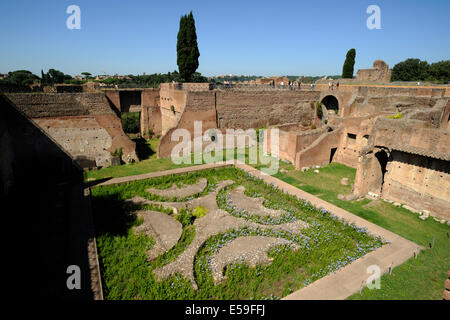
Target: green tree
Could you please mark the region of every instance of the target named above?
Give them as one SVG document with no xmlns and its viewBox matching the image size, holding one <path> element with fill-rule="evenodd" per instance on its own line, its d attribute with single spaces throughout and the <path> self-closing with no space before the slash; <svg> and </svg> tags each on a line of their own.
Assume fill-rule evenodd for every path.
<svg viewBox="0 0 450 320">
<path fill-rule="evenodd" d="M 199 64 L 198 59 L 200 55 L 198 48 L 197 37 L 196 32 L 195 21 L 191 10 L 190 15 L 183 15 L 180 19 L 179 31 L 177 37 L 177 63 L 181 77 L 185 82 L 189 82 L 192 80 L 192 76 L 198 68 Z"/>
<path fill-rule="evenodd" d="M 15 71 L 9 72 L 5 80 L 8 83 L 20 86 L 24 86 L 32 84 L 36 81 L 39 81 L 39 77 L 27 70 L 19 70 Z"/>
<path fill-rule="evenodd" d="M 46 73 L 45 75 L 42 69 L 41 70 L 41 77 L 40 81 L 42 85 L 46 84 Z"/>
<path fill-rule="evenodd" d="M 47 74 L 48 77 L 47 78 L 51 84 L 58 84 L 63 83 L 65 78 L 63 77 L 65 76 L 64 73 L 58 70 L 53 69 L 49 69 L 48 73 Z"/>
<path fill-rule="evenodd" d="M 88 72 L 82 72 L 81 74 L 85 76 L 85 80 L 86 79 L 90 77 L 91 77 L 92 74 Z"/>
<path fill-rule="evenodd" d="M 419 59 L 415 59 L 411 58 L 397 64 L 393 67 L 392 72 L 391 81 L 422 81 L 428 78 L 429 72 L 430 67 L 427 61 L 422 61 Z"/>
<path fill-rule="evenodd" d="M 450 60 L 444 60 L 446 61 L 441 61 L 434 63 L 431 64 L 429 70 L 429 76 L 430 80 L 434 80 L 440 82 L 446 83 L 450 82 Z"/>
<path fill-rule="evenodd" d="M 347 52 L 346 59 L 343 66 L 342 78 L 353 78 L 354 68 L 356 54 L 356 50 L 353 48 Z"/>
</svg>

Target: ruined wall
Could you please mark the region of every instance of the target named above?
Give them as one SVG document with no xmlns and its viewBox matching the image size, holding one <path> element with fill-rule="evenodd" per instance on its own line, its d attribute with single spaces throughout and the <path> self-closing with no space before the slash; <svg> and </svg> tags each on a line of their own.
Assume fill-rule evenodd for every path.
<svg viewBox="0 0 450 320">
<path fill-rule="evenodd" d="M 22 219 L 22 227 L 32 231 L 31 236 L 34 240 L 27 245 L 30 260 L 39 261 L 35 270 L 41 275 L 31 290 L 33 296 L 48 299 L 91 299 L 98 298 L 99 288 L 100 276 L 93 276 L 98 267 L 98 262 L 91 257 L 96 255 L 96 251 L 92 250 L 93 233 L 89 233 L 92 229 L 89 209 L 86 205 L 86 199 L 83 194 L 83 171 L 62 148 L 36 124 L 17 109 L 7 97 L 0 95 L 0 199 L 3 214 L 16 218 L 19 215 Z M 69 290 L 66 285 L 66 270 L 68 265 L 78 265 L 81 271 L 80 278 L 81 286 L 80 290 Z M 93 293 L 92 288 L 98 289 Z"/>
<path fill-rule="evenodd" d="M 148 133 L 150 129 L 155 135 L 160 135 L 162 131 L 161 113 L 160 106 L 160 96 L 159 89 L 145 89 L 142 91 L 141 104 L 141 112 L 140 125 L 141 135 L 148 138 Z"/>
<path fill-rule="evenodd" d="M 109 103 L 111 107 L 116 113 L 116 114 L 120 114 L 121 107 L 120 106 L 120 97 L 119 90 L 115 90 L 107 89 L 108 90 L 104 90 L 104 92 L 105 96 Z"/>
<path fill-rule="evenodd" d="M 185 107 L 186 101 L 186 92 L 182 90 L 178 90 L 174 88 L 172 84 L 166 83 L 168 84 L 160 84 L 160 95 L 161 127 L 161 131 L 162 135 L 166 134 L 168 130 L 176 126 L 178 122 Z"/>
<path fill-rule="evenodd" d="M 429 210 L 431 214 L 448 220 L 450 216 L 445 212 L 450 212 L 449 194 L 450 186 L 450 178 L 449 174 L 450 166 L 450 131 L 436 126 L 432 127 L 430 120 L 426 121 L 414 119 L 388 119 L 384 117 L 379 117 L 374 126 L 366 148 L 362 148 L 361 155 L 358 159 L 357 168 L 357 174 L 355 180 L 355 194 L 360 195 L 370 192 L 377 194 L 386 199 L 405 204 L 418 211 Z M 387 155 L 385 162 L 380 155 Z M 428 113 L 435 114 L 434 109 Z"/>
<path fill-rule="evenodd" d="M 373 126 L 378 116 L 367 116 L 365 117 L 358 117 L 344 118 L 342 122 L 342 133 L 339 139 L 338 147 L 333 159 L 333 162 L 340 163 L 351 167 L 356 168 L 361 149 L 367 146 Z"/>
<path fill-rule="evenodd" d="M 107 166 L 111 164 L 111 153 L 122 148 L 123 152 L 123 162 L 138 161 L 135 151 L 135 143 L 128 138 L 123 131 L 120 120 L 110 106 L 103 93 L 68 93 L 66 94 L 9 94 L 8 97 L 26 116 L 30 118 L 65 149 L 81 165 L 85 167 L 100 166 Z"/>
<path fill-rule="evenodd" d="M 450 220 L 450 161 L 446 161 L 407 153 L 394 150 L 391 154 L 391 161 L 388 163 L 381 195 L 383 198 L 405 204 L 419 211 L 426 210 L 439 217 Z"/>
<path fill-rule="evenodd" d="M 440 120 L 440 128 L 450 130 L 450 100 L 448 100 L 445 108 L 443 112 L 442 113 Z"/>
<path fill-rule="evenodd" d="M 316 165 L 322 166 L 330 164 L 330 160 L 332 149 L 337 148 L 342 129 L 339 128 L 333 131 L 324 133 L 310 145 L 304 149 L 298 152 L 296 156 L 295 165 L 296 169 L 300 169 L 303 167 L 310 167 Z"/>
<path fill-rule="evenodd" d="M 271 132 L 273 128 L 279 128 L 279 136 L 278 145 L 273 143 L 273 146 L 278 148 L 278 158 L 289 161 L 293 164 L 296 164 L 296 159 L 298 152 L 307 148 L 308 147 L 321 136 L 327 132 L 329 128 L 325 127 L 317 129 L 300 132 L 300 128 L 297 124 L 297 131 L 294 125 L 283 125 L 271 127 L 267 131 L 266 147 L 268 153 L 272 153 Z"/>
<path fill-rule="evenodd" d="M 391 79 L 391 70 L 389 70 L 389 66 L 382 60 L 376 60 L 373 65 L 373 69 L 361 69 L 357 71 L 356 81 L 364 82 L 385 83 L 389 83 Z"/>
<path fill-rule="evenodd" d="M 320 92 L 312 91 L 289 90 L 255 91 L 230 90 L 228 91 L 216 91 L 216 105 L 219 128 L 239 128 L 244 129 L 266 127 L 273 125 L 285 124 L 294 122 L 311 124 L 312 120 L 312 112 L 309 102 L 319 100 Z"/>
<path fill-rule="evenodd" d="M 186 99 L 183 109 L 178 105 L 175 113 L 167 109 L 167 107 L 161 107 L 163 127 L 163 135 L 160 141 L 158 152 L 158 157 L 169 157 L 173 147 L 180 142 L 177 141 L 172 141 L 172 134 L 176 129 L 181 128 L 186 129 L 193 138 L 194 134 L 194 121 L 201 121 L 202 127 L 200 131 L 203 132 L 212 128 L 217 128 L 216 117 L 216 112 L 214 107 L 215 101 L 215 96 L 213 91 L 206 91 L 190 92 L 186 93 L 182 91 L 175 90 L 175 98 L 171 100 L 165 100 L 164 104 L 167 105 L 176 101 L 181 102 L 181 93 L 184 93 L 183 98 Z M 169 114 L 169 112 L 173 114 L 172 119 Z M 174 99 L 179 97 L 179 100 Z M 168 130 L 165 133 L 164 129 Z"/>
</svg>

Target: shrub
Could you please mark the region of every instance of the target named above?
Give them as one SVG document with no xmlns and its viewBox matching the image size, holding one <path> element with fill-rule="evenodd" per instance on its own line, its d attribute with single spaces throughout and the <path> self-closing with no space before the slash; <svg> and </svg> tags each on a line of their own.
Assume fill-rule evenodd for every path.
<svg viewBox="0 0 450 320">
<path fill-rule="evenodd" d="M 208 212 L 207 208 L 206 208 L 202 206 L 197 206 L 199 207 L 196 207 L 192 215 L 196 218 L 200 218 L 202 217 Z"/>
<path fill-rule="evenodd" d="M 184 227 L 193 223 L 194 219 L 193 215 L 188 211 L 185 209 L 181 209 L 179 213 L 176 217 L 176 221 L 177 219 L 182 225 Z"/>
<path fill-rule="evenodd" d="M 170 109 L 174 114 L 175 112 L 174 105 L 171 105 L 170 108 Z"/>
<path fill-rule="evenodd" d="M 397 113 L 396 115 L 388 116 L 386 117 L 389 118 L 394 119 L 398 119 L 402 118 L 402 113 Z"/>
<path fill-rule="evenodd" d="M 115 149 L 114 152 L 111 153 L 112 156 L 116 156 L 122 158 L 123 154 L 123 149 L 121 148 L 117 149 Z"/>
<path fill-rule="evenodd" d="M 139 133 L 140 131 L 140 113 L 138 112 L 126 112 L 122 113 L 121 119 L 123 130 L 126 133 Z"/>
<path fill-rule="evenodd" d="M 322 104 L 321 102 L 317 102 L 316 105 L 316 113 L 318 118 L 321 119 L 323 115 Z"/>
</svg>

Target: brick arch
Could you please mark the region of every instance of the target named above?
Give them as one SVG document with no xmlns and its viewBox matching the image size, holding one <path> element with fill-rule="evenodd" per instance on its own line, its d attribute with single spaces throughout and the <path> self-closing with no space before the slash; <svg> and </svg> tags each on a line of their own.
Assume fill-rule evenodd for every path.
<svg viewBox="0 0 450 320">
<path fill-rule="evenodd" d="M 334 91 L 328 90 L 326 91 L 322 91 L 320 95 L 319 101 L 323 103 L 327 108 L 328 110 L 335 109 L 333 108 L 330 109 L 330 108 L 326 106 L 326 103 L 324 103 L 324 100 L 333 100 L 333 97 L 336 101 L 337 99 L 337 109 L 339 110 L 338 114 L 341 116 L 342 116 L 343 104 L 343 98 L 342 93 Z"/>
</svg>

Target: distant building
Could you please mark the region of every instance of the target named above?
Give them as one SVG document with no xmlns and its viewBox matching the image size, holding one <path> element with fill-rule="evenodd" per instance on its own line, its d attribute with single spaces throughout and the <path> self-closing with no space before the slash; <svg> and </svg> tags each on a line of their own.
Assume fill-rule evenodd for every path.
<svg viewBox="0 0 450 320">
<path fill-rule="evenodd" d="M 290 79 L 286 77 L 278 76 L 273 76 L 275 77 L 261 78 L 255 79 L 255 83 L 258 84 L 262 84 L 275 86 L 286 85 L 286 86 L 290 84 Z"/>
</svg>

